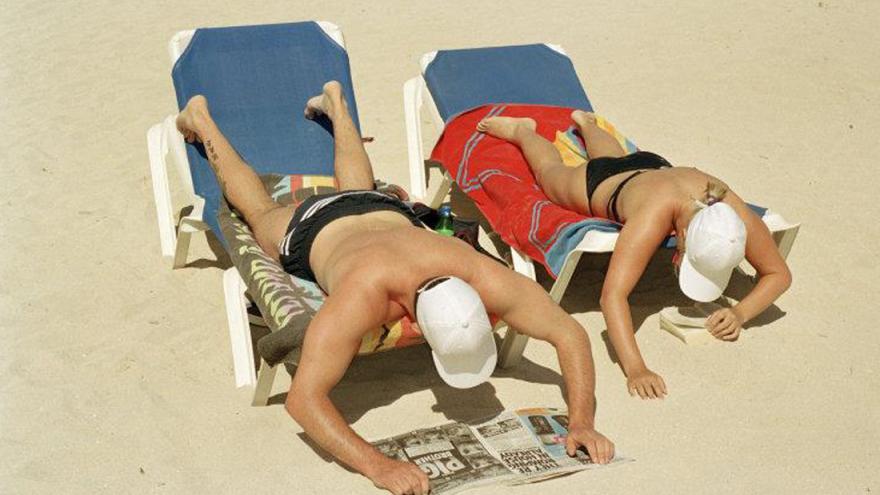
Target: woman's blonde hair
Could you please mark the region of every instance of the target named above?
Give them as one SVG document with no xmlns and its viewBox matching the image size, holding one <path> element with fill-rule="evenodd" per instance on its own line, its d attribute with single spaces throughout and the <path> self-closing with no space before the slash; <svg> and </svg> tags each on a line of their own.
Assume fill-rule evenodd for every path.
<svg viewBox="0 0 880 495">
<path fill-rule="evenodd" d="M 719 181 L 714 179 L 708 179 L 706 187 L 703 197 L 698 203 L 700 207 L 707 207 L 722 201 L 728 192 L 728 187 Z"/>
</svg>

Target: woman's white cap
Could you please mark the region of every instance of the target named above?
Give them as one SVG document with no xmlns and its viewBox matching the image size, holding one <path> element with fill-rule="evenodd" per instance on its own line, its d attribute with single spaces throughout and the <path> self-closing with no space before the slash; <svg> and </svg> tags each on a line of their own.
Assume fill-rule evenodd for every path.
<svg viewBox="0 0 880 495">
<path fill-rule="evenodd" d="M 485 382 L 494 370 L 497 359 L 497 351 L 489 318 L 478 293 L 468 284 L 459 278 L 444 276 L 442 281 L 433 285 L 437 280 L 429 282 L 417 294 L 415 311 L 418 323 L 425 338 L 431 347 L 434 363 L 441 378 L 449 385 L 456 388 L 470 388 Z"/>
<path fill-rule="evenodd" d="M 721 296 L 729 281 L 732 272 L 744 258 L 746 241 L 746 227 L 734 209 L 725 203 L 718 202 L 700 210 L 690 222 L 685 240 L 686 248 L 679 275 L 679 285 L 685 295 L 694 300 L 702 302 L 714 301 Z"/>
</svg>

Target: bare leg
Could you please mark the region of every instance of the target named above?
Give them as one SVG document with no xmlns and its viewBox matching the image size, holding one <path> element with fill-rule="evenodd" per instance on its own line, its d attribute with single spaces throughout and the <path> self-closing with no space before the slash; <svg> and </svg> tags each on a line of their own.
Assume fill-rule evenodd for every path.
<svg viewBox="0 0 880 495">
<path fill-rule="evenodd" d="M 478 130 L 515 144 L 520 148 L 538 183 L 545 194 L 552 202 L 572 211 L 589 215 L 589 208 L 586 197 L 586 177 L 585 166 L 569 167 L 564 164 L 558 151 L 550 142 L 535 132 L 536 124 L 534 120 L 529 118 L 491 117 L 480 122 L 477 127 Z"/>
<path fill-rule="evenodd" d="M 224 195 L 231 205 L 243 215 L 244 219 L 251 229 L 260 247 L 271 257 L 278 259 L 278 244 L 285 233 L 293 213 L 293 208 L 279 205 L 270 198 L 258 176 L 248 164 L 244 162 L 225 137 L 211 117 L 206 99 L 201 94 L 191 98 L 184 110 L 178 116 L 176 122 L 178 130 L 182 133 L 188 142 L 199 141 L 203 143 L 209 162 L 215 173 Z"/>
<path fill-rule="evenodd" d="M 586 150 L 589 158 L 611 157 L 613 158 L 625 156 L 626 153 L 617 140 L 597 125 L 596 118 L 594 114 L 580 110 L 575 110 L 571 115 L 572 119 L 577 125 L 581 134 L 584 139 Z"/>
<path fill-rule="evenodd" d="M 322 94 L 314 97 L 309 100 L 304 111 L 306 118 L 314 118 L 322 114 L 327 116 L 333 124 L 334 136 L 334 167 L 337 184 L 339 191 L 365 189 L 369 190 L 374 188 L 374 179 L 369 158 L 363 145 L 363 141 L 356 128 L 349 113 L 340 83 L 336 81 L 330 81 L 324 85 Z"/>
</svg>

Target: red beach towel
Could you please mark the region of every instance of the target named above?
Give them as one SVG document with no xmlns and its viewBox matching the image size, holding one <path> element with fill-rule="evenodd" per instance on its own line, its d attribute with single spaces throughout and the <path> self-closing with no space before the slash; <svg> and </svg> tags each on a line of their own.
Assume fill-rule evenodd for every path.
<svg viewBox="0 0 880 495">
<path fill-rule="evenodd" d="M 550 274 L 555 277 L 561 269 L 568 254 L 589 230 L 598 230 L 614 232 L 619 231 L 620 225 L 607 219 L 584 216 L 553 204 L 539 188 L 523 155 L 517 146 L 500 139 L 477 132 L 476 124 L 488 116 L 531 117 L 538 123 L 537 133 L 554 143 L 560 135 L 574 136 L 570 115 L 573 109 L 553 106 L 495 104 L 478 107 L 452 118 L 447 124 L 441 137 L 432 152 L 431 159 L 441 163 L 463 191 L 472 199 L 494 229 L 505 242 L 543 264 Z"/>
</svg>

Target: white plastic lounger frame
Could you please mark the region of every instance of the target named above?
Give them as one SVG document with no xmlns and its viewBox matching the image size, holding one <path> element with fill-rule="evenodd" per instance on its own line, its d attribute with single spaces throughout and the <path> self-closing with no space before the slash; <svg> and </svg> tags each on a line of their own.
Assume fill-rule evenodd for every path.
<svg viewBox="0 0 880 495">
<path fill-rule="evenodd" d="M 437 135 L 441 134 L 445 126 L 424 78 L 424 74 L 436 55 L 437 51 L 424 54 L 420 62 L 422 74 L 407 81 L 404 85 L 404 105 L 410 175 L 410 193 L 417 198 L 423 198 L 430 206 L 437 208 L 444 201 L 451 189 L 453 181 L 449 173 L 444 170 L 442 179 L 436 190 L 428 197 L 429 166 L 425 159 L 421 115 L 423 107 L 427 107 Z M 594 232 L 587 233 L 583 239 L 569 254 L 550 292 L 551 298 L 557 302 L 561 300 L 583 253 L 604 253 L 613 251 L 618 233 Z M 768 210 L 762 218 L 771 231 L 783 258 L 787 258 L 798 232 L 800 224 L 787 222 L 781 215 Z M 499 354 L 499 366 L 506 368 L 517 365 L 529 338 L 509 328 Z M 515 248 L 511 247 L 514 270 L 534 280 L 535 270 L 533 261 L 526 255 Z M 567 56 L 562 46 L 547 44 L 549 48 Z"/>
<path fill-rule="evenodd" d="M 173 257 L 172 268 L 180 268 L 186 264 L 191 234 L 210 230 L 203 219 L 204 199 L 195 193 L 183 137 L 176 129 L 175 120 L 177 114 L 172 114 L 150 128 L 147 133 L 148 148 L 162 254 L 165 257 Z M 256 385 L 253 405 L 266 405 L 277 367 L 270 367 L 265 361 L 261 361 L 259 380 L 256 374 L 244 283 L 234 266 L 224 272 L 223 281 L 235 377 L 237 387 Z M 192 206 L 190 214 L 181 218 L 175 230 L 174 216 L 169 183 L 167 156 L 171 154 L 184 190 Z M 172 68 L 191 41 L 195 30 L 177 32 L 168 43 L 168 50 Z M 345 41 L 341 30 L 336 24 L 318 20 L 319 27 L 345 50 Z"/>
</svg>

